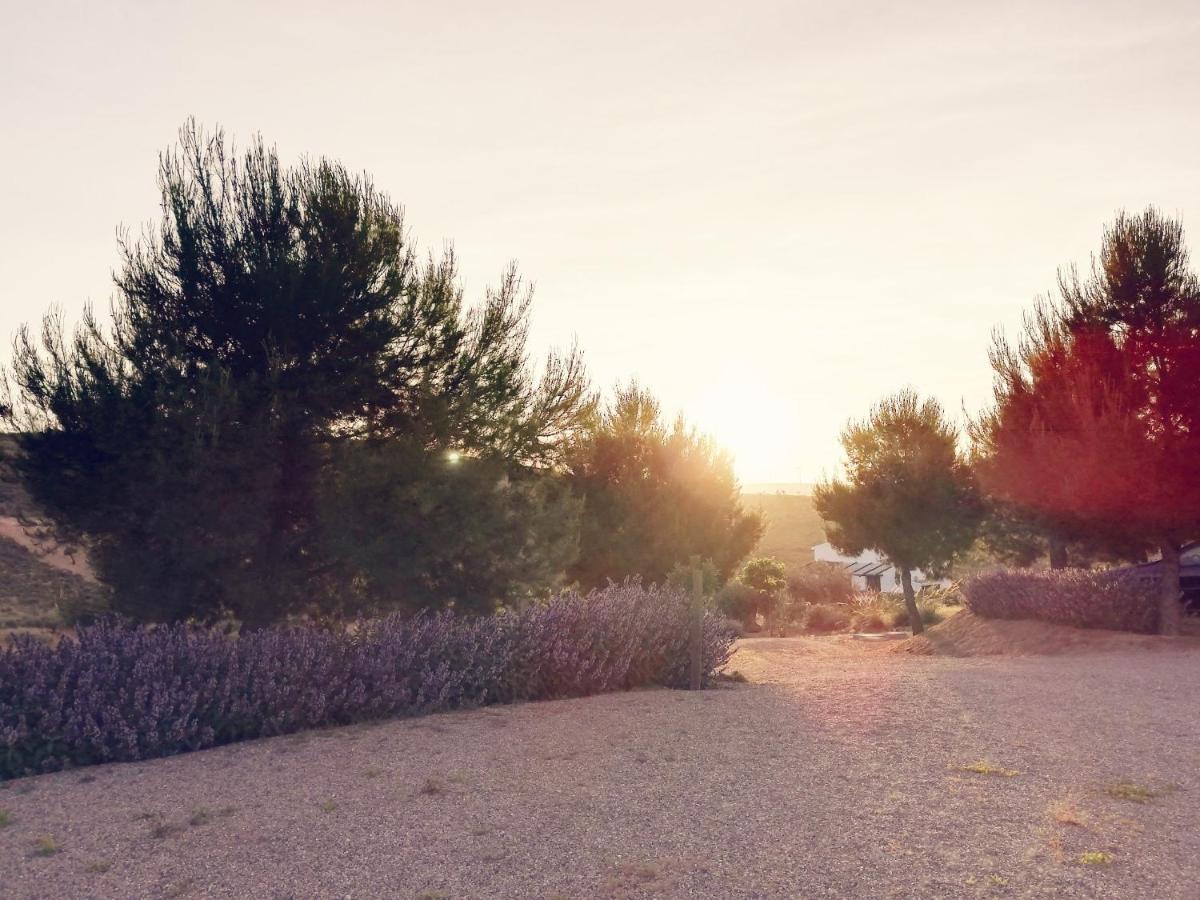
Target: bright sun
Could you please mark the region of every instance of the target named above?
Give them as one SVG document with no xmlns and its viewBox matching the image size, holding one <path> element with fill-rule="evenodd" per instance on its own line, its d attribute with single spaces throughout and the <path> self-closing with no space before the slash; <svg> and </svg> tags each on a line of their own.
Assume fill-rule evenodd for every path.
<svg viewBox="0 0 1200 900">
<path fill-rule="evenodd" d="M 782 399 L 765 387 L 766 380 L 753 378 L 753 373 L 724 371 L 705 393 L 688 419 L 702 430 L 711 434 L 718 443 L 734 455 L 736 472 L 743 483 L 800 481 L 800 460 L 795 458 L 797 448 L 788 433 L 791 427 L 790 417 Z"/>
</svg>

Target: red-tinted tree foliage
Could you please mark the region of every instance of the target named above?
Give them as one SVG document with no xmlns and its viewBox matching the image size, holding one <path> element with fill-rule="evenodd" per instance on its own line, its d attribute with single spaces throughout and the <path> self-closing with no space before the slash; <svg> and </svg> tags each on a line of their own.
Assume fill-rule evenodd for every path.
<svg viewBox="0 0 1200 900">
<path fill-rule="evenodd" d="M 1178 573 L 1180 544 L 1200 534 L 1200 313 L 1200 292 L 1189 269 L 1180 226 L 1151 210 L 1136 218 L 1121 216 L 1108 232 L 1090 280 L 1082 281 L 1074 273 L 1060 280 L 1062 304 L 1041 303 L 1027 321 L 1023 340 L 1015 349 L 998 338 L 991 357 L 996 373 L 996 407 L 974 424 L 979 479 L 987 492 L 1075 532 L 1145 540 L 1159 549 L 1163 557 L 1159 628 L 1164 634 L 1177 632 L 1181 613 Z"/>
</svg>

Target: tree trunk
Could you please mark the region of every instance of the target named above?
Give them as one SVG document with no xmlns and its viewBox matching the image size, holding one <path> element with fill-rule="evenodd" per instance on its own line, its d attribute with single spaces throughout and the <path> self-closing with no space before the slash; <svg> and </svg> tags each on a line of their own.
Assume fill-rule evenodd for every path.
<svg viewBox="0 0 1200 900">
<path fill-rule="evenodd" d="M 1065 569 L 1068 563 L 1067 556 L 1067 548 L 1066 541 L 1057 535 L 1051 535 L 1048 539 L 1048 547 L 1050 568 L 1054 570 Z"/>
<path fill-rule="evenodd" d="M 911 570 L 903 566 L 900 570 L 904 599 L 909 618 L 911 628 L 914 635 L 920 634 L 924 631 L 924 627 L 916 601 L 912 583 Z"/>
<path fill-rule="evenodd" d="M 1180 581 L 1180 546 L 1172 540 L 1165 540 L 1160 543 L 1161 556 L 1159 590 L 1159 611 L 1158 630 L 1160 635 L 1178 635 L 1181 627 L 1183 611 L 1181 599 L 1182 592 Z"/>
</svg>

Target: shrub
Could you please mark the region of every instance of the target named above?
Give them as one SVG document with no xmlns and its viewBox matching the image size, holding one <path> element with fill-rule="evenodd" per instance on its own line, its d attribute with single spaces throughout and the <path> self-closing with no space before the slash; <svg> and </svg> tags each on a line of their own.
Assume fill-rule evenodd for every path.
<svg viewBox="0 0 1200 900">
<path fill-rule="evenodd" d="M 19 635 L 0 655 L 0 779 L 93 763 L 138 760 L 310 728 L 504 702 L 577 696 L 654 684 L 683 687 L 688 681 L 688 600 L 677 591 L 629 582 L 583 595 L 569 593 L 521 612 L 470 618 L 447 612 L 408 618 L 395 615 L 336 632 L 311 626 L 250 631 L 236 637 L 187 625 L 141 627 L 111 619 L 85 628 L 53 647 Z M 704 627 L 704 676 L 707 683 L 729 661 L 734 630 L 723 618 L 708 615 Z"/>
<path fill-rule="evenodd" d="M 917 608 L 924 626 L 931 627 L 940 623 L 948 617 L 948 613 L 939 603 L 926 599 L 923 595 L 917 599 Z M 911 627 L 910 619 L 907 608 L 901 598 L 896 603 L 893 618 L 893 625 L 897 628 L 906 628 Z"/>
<path fill-rule="evenodd" d="M 843 566 L 834 563 L 816 562 L 804 567 L 787 579 L 788 592 L 794 600 L 804 604 L 848 604 L 854 594 L 849 573 Z"/>
<path fill-rule="evenodd" d="M 718 610 L 726 616 L 739 622 L 749 631 L 754 625 L 754 617 L 758 610 L 760 599 L 758 592 L 744 584 L 736 581 L 732 581 L 723 586 L 716 596 L 716 603 Z"/>
<path fill-rule="evenodd" d="M 845 630 L 850 624 L 850 612 L 846 607 L 830 604 L 814 604 L 808 608 L 805 618 L 805 626 L 809 631 L 828 632 Z"/>
<path fill-rule="evenodd" d="M 1010 570 L 976 575 L 965 582 L 962 591 L 967 608 L 981 617 L 1007 619 L 1035 619 L 1068 626 L 1155 633 L 1157 625 L 1157 607 L 1152 592 L 1129 573 L 1068 570 L 1035 572 Z"/>
<path fill-rule="evenodd" d="M 955 582 L 945 586 L 937 585 L 923 588 L 918 596 L 918 600 L 931 606 L 946 607 L 957 607 L 962 606 L 963 600 L 960 583 Z"/>
</svg>

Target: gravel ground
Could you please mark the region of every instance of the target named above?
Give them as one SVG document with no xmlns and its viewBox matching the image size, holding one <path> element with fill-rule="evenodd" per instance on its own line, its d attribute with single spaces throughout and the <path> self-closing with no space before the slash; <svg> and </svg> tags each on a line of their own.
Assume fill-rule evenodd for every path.
<svg viewBox="0 0 1200 900">
<path fill-rule="evenodd" d="M 907 656 L 843 638 L 746 640 L 733 663 L 752 682 L 697 694 L 659 690 L 467 712 L 259 741 L 142 764 L 114 765 L 21 780 L 0 786 L 0 804 L 10 823 L 0 829 L 0 895 L 7 897 L 841 897 L 1026 896 L 1200 898 L 1200 653 L 1127 651 L 1082 656 L 969 659 Z M 1004 772 L 976 773 L 957 768 L 982 761 Z"/>
</svg>

